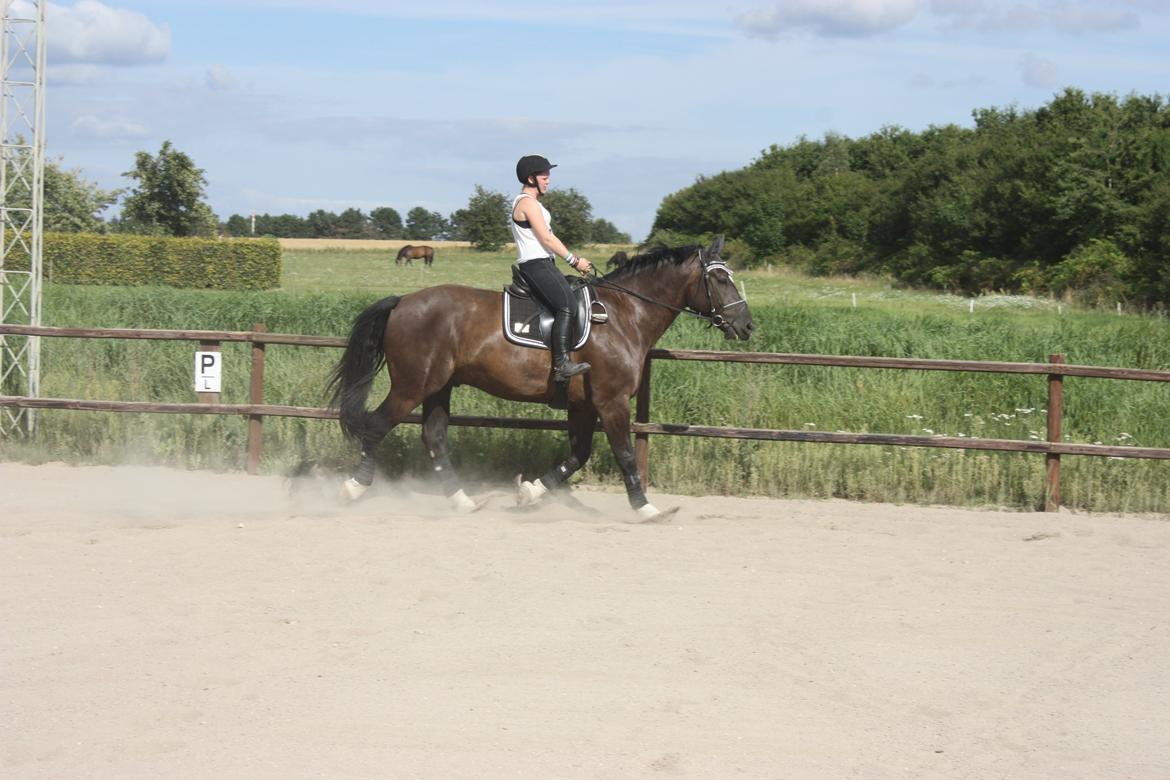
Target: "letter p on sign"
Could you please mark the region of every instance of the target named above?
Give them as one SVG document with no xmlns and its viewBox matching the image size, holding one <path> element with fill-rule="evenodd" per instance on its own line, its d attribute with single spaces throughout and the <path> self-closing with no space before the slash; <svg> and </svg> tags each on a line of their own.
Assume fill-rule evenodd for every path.
<svg viewBox="0 0 1170 780">
<path fill-rule="evenodd" d="M 213 392 L 218 394 L 221 390 L 222 356 L 219 352 L 196 351 L 195 356 L 195 362 L 194 389 L 198 392 Z"/>
</svg>

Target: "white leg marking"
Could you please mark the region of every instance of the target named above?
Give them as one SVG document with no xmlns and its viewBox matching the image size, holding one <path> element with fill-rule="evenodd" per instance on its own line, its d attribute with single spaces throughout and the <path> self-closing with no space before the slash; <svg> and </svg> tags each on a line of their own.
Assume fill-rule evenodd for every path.
<svg viewBox="0 0 1170 780">
<path fill-rule="evenodd" d="M 360 484 L 356 479 L 351 477 L 342 483 L 341 492 L 342 497 L 352 501 L 357 500 L 368 490 L 369 486 Z"/>
<path fill-rule="evenodd" d="M 481 505 L 477 503 L 468 496 L 462 488 L 448 498 L 458 513 L 467 514 L 476 511 Z"/>
<path fill-rule="evenodd" d="M 647 503 L 637 510 L 636 511 L 640 518 L 644 520 L 654 518 L 661 514 L 660 510 L 655 507 L 651 504 Z"/>
<path fill-rule="evenodd" d="M 535 502 L 548 493 L 548 490 L 539 479 L 531 482 L 523 481 L 518 485 L 517 503 L 522 506 Z"/>
</svg>

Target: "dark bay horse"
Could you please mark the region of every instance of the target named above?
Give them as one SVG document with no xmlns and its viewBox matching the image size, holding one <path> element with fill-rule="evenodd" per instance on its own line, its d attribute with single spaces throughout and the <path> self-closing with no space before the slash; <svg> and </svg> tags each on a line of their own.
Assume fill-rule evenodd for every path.
<svg viewBox="0 0 1170 780">
<path fill-rule="evenodd" d="M 478 507 L 463 491 L 451 466 L 447 435 L 452 387 L 466 384 L 508 400 L 549 403 L 554 393 L 549 352 L 513 345 L 502 334 L 502 293 L 456 285 L 441 285 L 377 301 L 357 316 L 345 350 L 331 376 L 332 406 L 339 409 L 342 431 L 361 444 L 363 458 L 342 492 L 355 499 L 372 483 L 375 467 L 374 452 L 386 435 L 421 403 L 422 407 L 422 438 L 446 494 L 461 512 Z M 596 280 L 597 293 L 609 313 L 608 323 L 594 325 L 590 340 L 575 356 L 590 363 L 593 370 L 570 381 L 567 398 L 570 455 L 538 479 L 521 483 L 521 500 L 533 501 L 562 484 L 590 458 L 595 425 L 599 417 L 623 477 L 631 507 L 646 519 L 660 513 L 646 498 L 635 463 L 630 436 L 630 400 L 639 387 L 647 353 L 682 311 L 701 316 L 723 331 L 727 339 L 748 339 L 753 329 L 751 313 L 732 280 L 732 272 L 720 256 L 724 240 L 719 236 L 709 248 L 694 246 L 659 250 L 633 258 L 622 268 Z M 391 391 L 374 411 L 365 409 L 370 386 L 384 363 L 391 378 Z"/>
<path fill-rule="evenodd" d="M 422 245 L 405 245 L 399 251 L 395 260 L 396 265 L 400 264 L 405 260 L 408 266 L 412 264 L 413 259 L 423 258 L 425 266 L 432 266 L 434 257 L 434 251 L 433 247 Z"/>
</svg>

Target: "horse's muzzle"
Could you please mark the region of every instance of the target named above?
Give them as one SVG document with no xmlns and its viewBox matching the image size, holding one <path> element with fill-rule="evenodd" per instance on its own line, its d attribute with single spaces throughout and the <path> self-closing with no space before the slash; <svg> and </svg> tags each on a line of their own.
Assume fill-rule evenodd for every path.
<svg viewBox="0 0 1170 780">
<path fill-rule="evenodd" d="M 725 340 L 748 340 L 754 330 L 754 325 L 752 320 L 749 316 L 743 323 L 737 320 L 726 320 L 720 326 L 725 336 Z"/>
</svg>

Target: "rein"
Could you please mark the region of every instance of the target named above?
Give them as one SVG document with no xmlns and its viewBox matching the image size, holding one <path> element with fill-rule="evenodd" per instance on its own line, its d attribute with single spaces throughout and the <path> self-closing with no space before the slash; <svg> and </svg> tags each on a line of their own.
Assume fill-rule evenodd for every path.
<svg viewBox="0 0 1170 780">
<path fill-rule="evenodd" d="M 713 269 L 722 268 L 731 276 L 731 268 L 721 259 L 710 262 L 704 261 L 702 248 L 697 252 L 702 272 L 702 277 L 711 309 L 707 314 L 687 307 L 678 307 L 653 299 L 607 280 L 602 277 L 596 277 L 586 283 L 598 287 L 602 287 L 621 292 L 651 304 L 667 309 L 676 313 L 686 314 L 708 321 L 709 326 L 714 327 L 722 326 L 725 321 L 721 312 L 717 312 L 710 284 L 709 274 Z M 732 306 L 747 303 L 742 299 L 722 306 L 724 311 Z"/>
</svg>

